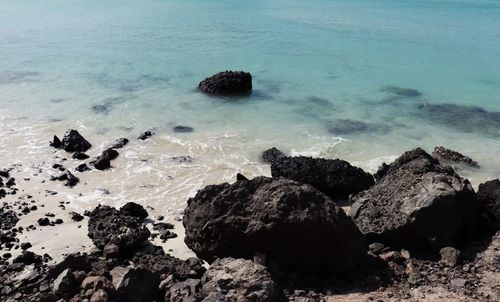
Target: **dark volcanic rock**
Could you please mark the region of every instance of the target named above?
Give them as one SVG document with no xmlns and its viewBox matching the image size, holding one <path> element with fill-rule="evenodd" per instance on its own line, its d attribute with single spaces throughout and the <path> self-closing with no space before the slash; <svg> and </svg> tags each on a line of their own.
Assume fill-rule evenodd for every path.
<svg viewBox="0 0 500 302">
<path fill-rule="evenodd" d="M 285 155 L 282 151 L 281 151 L 275 147 L 273 147 L 264 151 L 263 150 L 262 157 L 263 161 L 267 163 L 272 163 L 278 159 L 286 156 Z"/>
<path fill-rule="evenodd" d="M 278 286 L 271 278 L 270 274 L 265 266 L 253 262 L 249 260 L 228 258 L 219 259 L 212 263 L 209 269 L 204 275 L 202 279 L 203 289 L 203 294 L 208 297 L 203 301 L 248 301 L 271 302 L 280 301 L 282 297 Z"/>
<path fill-rule="evenodd" d="M 272 162 L 271 171 L 273 177 L 281 177 L 309 184 L 332 198 L 345 198 L 350 194 L 354 194 L 371 187 L 375 183 L 372 175 L 359 168 L 352 166 L 347 162 L 339 159 L 326 159 L 306 157 L 301 156 L 299 157 L 281 157 Z"/>
<path fill-rule="evenodd" d="M 175 126 L 173 129 L 174 132 L 179 133 L 189 133 L 194 131 L 194 128 L 188 126 L 184 126 L 180 125 L 179 126 Z"/>
<path fill-rule="evenodd" d="M 146 269 L 117 266 L 110 271 L 110 275 L 112 280 L 113 286 L 116 290 L 115 295 L 117 301 L 143 302 L 156 301 L 160 301 L 160 297 L 161 295 L 159 290 L 160 276 Z"/>
<path fill-rule="evenodd" d="M 259 251 L 286 270 L 301 271 L 346 271 L 355 267 L 366 252 L 364 238 L 354 224 L 332 200 L 309 185 L 285 179 L 273 179 L 265 177 L 258 177 L 248 181 L 239 181 L 231 185 L 225 184 L 208 186 L 198 192 L 194 198 L 189 198 L 183 221 L 186 231 L 185 243 L 200 257 L 210 262 L 225 257 L 251 258 Z"/>
<path fill-rule="evenodd" d="M 442 146 L 439 146 L 434 149 L 433 154 L 435 156 L 446 161 L 456 162 L 460 163 L 464 163 L 475 167 L 479 167 L 478 163 L 469 157 L 464 155 L 460 153 L 446 148 Z"/>
<path fill-rule="evenodd" d="M 51 141 L 49 145 L 53 147 L 58 149 L 63 147 L 61 140 L 55 135 L 54 134 L 53 141 Z"/>
<path fill-rule="evenodd" d="M 74 153 L 72 157 L 75 159 L 82 160 L 84 160 L 90 157 L 86 154 L 82 152 L 77 152 L 75 153 Z"/>
<path fill-rule="evenodd" d="M 30 251 L 23 251 L 20 255 L 13 259 L 13 263 L 22 263 L 26 265 L 34 264 L 43 262 L 42 261 L 42 257 Z"/>
<path fill-rule="evenodd" d="M 199 83 L 199 89 L 204 92 L 209 94 L 216 95 L 239 95 L 243 94 L 250 93 L 252 89 L 252 77 L 250 73 L 239 71 L 226 71 L 215 74 L 211 77 L 207 78 Z"/>
<path fill-rule="evenodd" d="M 132 249 L 137 247 L 147 240 L 150 234 L 149 230 L 143 225 L 143 219 L 135 216 L 130 216 L 123 213 L 114 208 L 100 205 L 93 210 L 90 215 L 88 225 L 88 235 L 96 246 L 97 247 L 102 250 L 106 245 L 111 243 L 119 246 L 121 252 L 128 252 L 128 249 Z"/>
<path fill-rule="evenodd" d="M 124 147 L 124 146 L 128 144 L 129 140 L 126 138 L 121 138 L 117 140 L 116 141 L 111 147 L 111 148 L 115 149 L 119 149 Z"/>
<path fill-rule="evenodd" d="M 131 216 L 137 217 L 143 219 L 144 219 L 149 216 L 148 215 L 147 211 L 140 205 L 136 203 L 132 202 L 129 202 L 120 208 L 120 212 L 126 215 Z"/>
<path fill-rule="evenodd" d="M 90 171 L 91 169 L 84 163 L 80 165 L 75 168 L 75 171 L 80 172 Z"/>
<path fill-rule="evenodd" d="M 500 179 L 494 179 L 496 180 L 489 181 L 479 185 L 477 195 L 478 201 L 481 207 L 482 211 L 482 215 L 485 219 L 487 223 L 491 224 L 493 228 L 498 230 L 500 227 Z"/>
<path fill-rule="evenodd" d="M 119 152 L 114 149 L 110 148 L 105 150 L 104 150 L 101 155 L 100 155 L 90 162 L 90 163 L 94 165 L 95 168 L 99 170 L 103 170 L 107 169 L 111 167 L 110 162 L 112 160 L 119 156 Z"/>
<path fill-rule="evenodd" d="M 84 218 L 84 216 L 76 212 L 70 212 L 71 219 L 78 222 L 83 220 Z"/>
<path fill-rule="evenodd" d="M 203 297 L 202 290 L 202 284 L 200 279 L 193 279 L 191 278 L 184 281 L 174 283 L 167 288 L 165 296 L 165 301 L 170 301 L 174 302 L 179 301 L 179 302 L 188 301 L 196 302 L 197 301 L 201 301 Z"/>
<path fill-rule="evenodd" d="M 84 152 L 91 148 L 91 144 L 82 136 L 81 136 L 77 130 L 69 129 L 65 134 L 61 142 L 62 146 L 63 149 L 68 152 Z"/>
<path fill-rule="evenodd" d="M 137 138 L 140 140 L 144 140 L 152 136 L 154 134 L 150 131 L 147 131 L 143 133 Z"/>
<path fill-rule="evenodd" d="M 455 246 L 474 234 L 477 225 L 479 209 L 474 191 L 470 183 L 465 179 L 460 178 L 451 168 L 440 165 L 438 161 L 421 149 L 418 148 L 405 153 L 389 166 L 375 186 L 354 196 L 350 214 L 360 229 L 371 242 L 379 242 L 389 245 L 417 249 L 439 251 L 442 247 Z"/>
</svg>

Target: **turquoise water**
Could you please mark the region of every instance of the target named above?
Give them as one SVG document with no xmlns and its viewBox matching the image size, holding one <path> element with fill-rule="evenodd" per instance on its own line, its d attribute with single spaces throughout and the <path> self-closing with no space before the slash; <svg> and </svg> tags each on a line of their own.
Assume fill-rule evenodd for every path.
<svg viewBox="0 0 500 302">
<path fill-rule="evenodd" d="M 154 129 L 163 145 L 154 150 L 159 154 L 168 153 L 172 143 L 176 141 L 176 152 L 203 159 L 207 171 L 220 170 L 215 175 L 227 177 L 240 169 L 256 175 L 267 169 L 258 162 L 258 154 L 264 148 L 276 145 L 290 153 L 344 158 L 372 171 L 383 161 L 393 158 L 405 150 L 421 145 L 429 151 L 441 144 L 472 156 L 482 164 L 481 170 L 464 168 L 462 173 L 476 183 L 500 175 L 500 0 L 452 1 L 390 0 L 288 1 L 214 1 L 143 1 L 12 1 L 0 0 L 0 102 L 3 128 L 16 129 L 19 122 L 42 142 L 69 127 L 76 127 L 98 141 L 110 140 L 118 135 L 132 137 L 147 129 Z M 250 71 L 254 77 L 254 92 L 251 97 L 236 100 L 210 98 L 196 91 L 198 82 L 208 76 L 225 69 Z M 400 96 L 387 86 L 417 89 L 422 94 L 416 97 Z M 180 124 L 196 128 L 192 134 L 172 134 L 172 127 Z M 20 131 L 11 130 L 0 139 L 3 145 L 9 145 L 12 135 L 25 135 Z M 164 164 L 152 160 L 152 166 Z"/>
</svg>

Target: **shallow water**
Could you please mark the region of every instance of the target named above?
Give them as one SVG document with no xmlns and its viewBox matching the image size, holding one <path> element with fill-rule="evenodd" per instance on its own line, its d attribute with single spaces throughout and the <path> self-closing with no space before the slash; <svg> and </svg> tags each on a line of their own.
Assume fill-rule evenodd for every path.
<svg viewBox="0 0 500 302">
<path fill-rule="evenodd" d="M 363 0 L 345 1 L 202 1 L 0 1 L 0 87 L 1 165 L 17 162 L 52 165 L 52 150 L 46 145 L 53 134 L 61 134 L 69 127 L 77 129 L 95 144 L 94 153 L 116 138 L 123 136 L 133 139 L 149 128 L 157 133 L 150 141 L 134 142 L 122 152 L 102 184 L 101 172 L 93 172 L 82 178 L 99 178 L 92 190 L 100 185 L 112 189 L 109 196 L 74 197 L 79 203 L 104 201 L 119 204 L 131 199 L 155 205 L 168 213 L 177 213 L 188 197 L 205 184 L 232 180 L 237 171 L 252 176 L 269 173 L 269 168 L 259 161 L 259 152 L 274 145 L 290 153 L 345 159 L 372 172 L 384 161 L 390 161 L 407 149 L 420 146 L 430 151 L 437 145 L 444 145 L 471 156 L 481 164 L 481 169 L 459 167 L 459 172 L 475 184 L 500 175 L 500 0 L 373 1 Z M 221 99 L 208 97 L 196 91 L 197 83 L 205 77 L 226 69 L 250 71 L 254 77 L 254 92 L 249 98 Z M 178 125 L 193 127 L 193 133 L 174 133 L 172 129 Z M 171 157 L 191 156 L 193 160 L 180 163 Z"/>
</svg>

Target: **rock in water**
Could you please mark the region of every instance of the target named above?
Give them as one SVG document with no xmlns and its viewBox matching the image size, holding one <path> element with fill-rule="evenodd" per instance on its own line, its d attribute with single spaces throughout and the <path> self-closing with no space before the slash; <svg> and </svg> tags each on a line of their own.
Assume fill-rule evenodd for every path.
<svg viewBox="0 0 500 302">
<path fill-rule="evenodd" d="M 267 302 L 271 302 L 280 301 L 281 295 L 280 291 L 276 283 L 272 280 L 270 275 L 265 266 L 255 263 L 249 260 L 228 258 L 216 260 L 202 278 L 203 290 L 203 294 L 208 297 L 203 301 L 241 301 L 248 302 L 252 301 Z"/>
<path fill-rule="evenodd" d="M 82 136 L 81 136 L 77 130 L 69 129 L 65 134 L 63 138 L 61 143 L 64 150 L 68 152 L 84 152 L 91 148 L 92 145 Z"/>
<path fill-rule="evenodd" d="M 273 147 L 264 151 L 263 150 L 262 157 L 263 161 L 267 163 L 272 163 L 278 159 L 284 157 L 285 155 L 284 153 L 275 147 Z"/>
<path fill-rule="evenodd" d="M 199 83 L 199 89 L 208 94 L 225 96 L 230 95 L 239 95 L 243 94 L 250 93 L 252 89 L 252 78 L 251 74 L 246 72 L 240 71 L 226 71 L 215 74 L 211 77 L 207 78 Z"/>
<path fill-rule="evenodd" d="M 115 244 L 119 246 L 120 252 L 126 253 L 130 250 L 140 246 L 143 242 L 147 240 L 150 234 L 149 230 L 143 225 L 143 218 L 128 215 L 108 206 L 102 206 L 100 205 L 93 210 L 90 215 L 88 225 L 88 235 L 96 246 L 102 251 L 107 244 Z"/>
<path fill-rule="evenodd" d="M 309 184 L 334 199 L 347 197 L 351 194 L 355 194 L 363 190 L 370 188 L 374 183 L 373 176 L 359 168 L 352 166 L 348 162 L 338 159 L 325 159 L 300 156 L 301 157 L 280 157 L 273 161 L 271 165 L 271 172 L 273 177 L 281 177 Z"/>
<path fill-rule="evenodd" d="M 61 148 L 62 148 L 62 143 L 59 138 L 55 135 L 54 134 L 53 141 L 51 141 L 49 145 L 53 147 L 58 149 Z"/>
<path fill-rule="evenodd" d="M 145 140 L 153 135 L 154 134 L 150 131 L 147 131 L 139 135 L 138 139 L 141 140 Z"/>
<path fill-rule="evenodd" d="M 114 149 L 118 149 L 122 148 L 129 143 L 129 140 L 126 138 L 121 138 L 117 140 L 116 141 L 116 142 L 110 147 Z"/>
<path fill-rule="evenodd" d="M 275 179 L 264 177 L 258 177 L 248 181 L 242 180 L 232 184 L 210 185 L 199 191 L 194 198 L 189 199 L 183 221 L 186 232 L 185 242 L 199 257 L 209 262 L 225 257 L 251 258 L 258 252 L 266 255 L 270 261 L 276 262 L 284 270 L 311 272 L 336 272 L 347 271 L 355 267 L 366 253 L 367 248 L 363 237 L 352 221 L 331 199 L 309 185 L 285 179 Z"/>
<path fill-rule="evenodd" d="M 101 154 L 89 163 L 93 164 L 96 169 L 103 170 L 107 169 L 111 167 L 110 162 L 112 160 L 119 156 L 119 153 L 115 149 L 109 148 L 105 150 Z"/>
<path fill-rule="evenodd" d="M 434 149 L 433 154 L 435 156 L 446 161 L 456 162 L 459 163 L 464 163 L 470 165 L 470 166 L 479 167 L 478 163 L 471 158 L 460 153 L 446 148 L 442 146 L 439 146 Z"/>
<path fill-rule="evenodd" d="M 497 230 L 500 229 L 500 179 L 489 181 L 479 185 L 477 196 L 482 211 L 482 215 L 486 222 L 491 225 L 493 229 Z"/>
<path fill-rule="evenodd" d="M 360 229 L 371 242 L 379 242 L 393 246 L 438 251 L 445 246 L 454 246 L 469 237 L 475 232 L 478 220 L 479 209 L 474 191 L 469 181 L 458 176 L 451 168 L 440 165 L 438 161 L 421 149 L 417 148 L 411 151 L 406 152 L 380 174 L 380 179 L 375 186 L 354 196 L 350 214 Z"/>
</svg>

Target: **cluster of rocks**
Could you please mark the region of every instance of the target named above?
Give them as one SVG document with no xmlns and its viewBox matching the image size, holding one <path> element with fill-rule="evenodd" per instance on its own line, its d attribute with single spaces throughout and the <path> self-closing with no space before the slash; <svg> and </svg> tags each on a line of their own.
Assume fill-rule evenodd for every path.
<svg viewBox="0 0 500 302">
<path fill-rule="evenodd" d="M 9 170 L 0 170 L 0 199 L 4 198 L 7 194 L 14 195 L 16 194 L 18 190 L 16 187 L 16 180 L 14 177 L 10 177 L 10 173 Z"/>
</svg>

